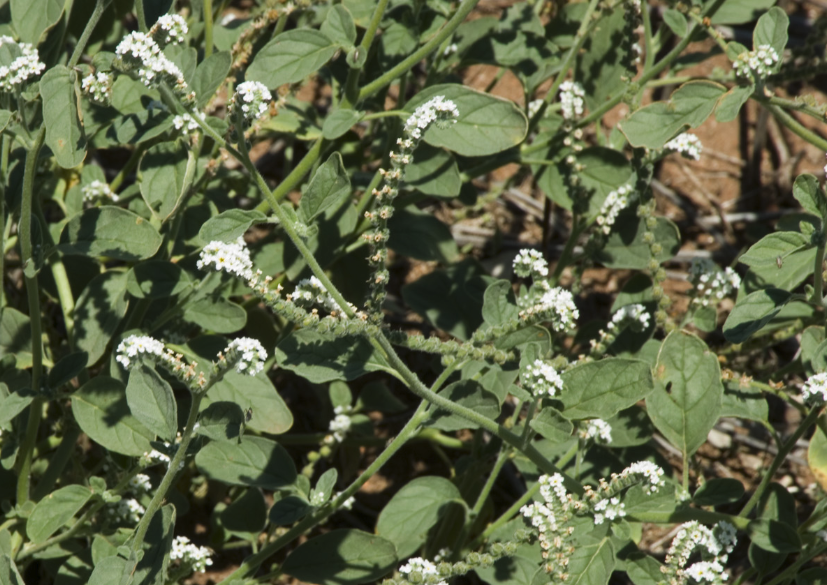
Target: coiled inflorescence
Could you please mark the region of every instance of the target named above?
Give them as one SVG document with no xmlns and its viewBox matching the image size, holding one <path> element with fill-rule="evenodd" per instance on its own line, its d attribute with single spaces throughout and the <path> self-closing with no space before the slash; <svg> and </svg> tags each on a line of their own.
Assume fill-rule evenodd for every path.
<svg viewBox="0 0 827 585">
<path fill-rule="evenodd" d="M 418 107 L 405 123 L 403 137 L 398 139 L 399 152 L 390 152 L 391 170 L 379 169 L 386 184 L 380 189 L 374 189 L 373 194 L 376 200 L 375 210 L 365 212 L 365 216 L 371 223 L 373 229 L 365 233 L 363 237 L 369 242 L 371 249 L 369 261 L 373 271 L 369 283 L 369 292 L 365 305 L 371 322 L 379 324 L 383 321 L 382 306 L 386 295 L 385 290 L 389 277 L 389 273 L 386 267 L 387 257 L 387 243 L 389 236 L 387 222 L 393 214 L 394 209 L 392 203 L 398 193 L 405 169 L 413 160 L 413 153 L 426 131 L 431 125 L 444 126 L 450 123 L 455 123 L 459 113 L 453 101 L 437 96 Z"/>
<path fill-rule="evenodd" d="M 737 542 L 735 526 L 725 521 L 719 522 L 713 530 L 694 521 L 683 524 L 673 540 L 666 557 L 666 565 L 661 568 L 662 572 L 669 577 L 669 584 L 682 585 L 690 578 L 697 583 L 706 582 L 720 584 L 728 578 L 724 572 L 724 567 Z M 686 566 L 690 558 L 695 552 L 700 552 L 702 560 Z"/>
<path fill-rule="evenodd" d="M 187 25 L 179 15 L 168 15 L 158 20 L 148 33 L 133 31 L 122 40 L 116 48 L 116 55 L 120 58 L 117 66 L 127 72 L 134 71 L 142 82 L 150 88 L 163 83 L 169 84 L 178 97 L 188 105 L 195 102 L 195 94 L 188 86 L 181 71 L 163 52 L 163 48 L 168 44 L 182 43 L 187 32 Z"/>
<path fill-rule="evenodd" d="M 563 380 L 553 366 L 542 360 L 537 359 L 523 369 L 520 376 L 523 387 L 528 390 L 536 397 L 540 398 L 548 396 L 553 397 L 563 390 Z"/>
<path fill-rule="evenodd" d="M 269 111 L 269 106 L 272 99 L 272 95 L 266 86 L 259 82 L 255 81 L 245 81 L 236 87 L 236 92 L 230 103 L 230 111 L 234 112 L 240 109 L 242 117 L 249 123 L 251 123 L 263 116 Z"/>
<path fill-rule="evenodd" d="M 18 43 L 8 36 L 4 35 L 0 37 L 0 46 L 6 47 L 3 54 L 8 54 L 13 59 L 9 62 L 0 64 L 0 91 L 9 92 L 17 91 L 27 82 L 42 73 L 46 67 L 39 59 L 39 52 L 29 43 Z"/>
<path fill-rule="evenodd" d="M 695 285 L 693 302 L 705 306 L 716 306 L 724 298 L 732 294 L 740 288 L 741 281 L 740 277 L 731 267 L 727 267 L 723 270 L 708 258 L 694 258 L 690 267 L 689 276 L 690 282 Z"/>
<path fill-rule="evenodd" d="M 703 146 L 700 140 L 696 135 L 688 133 L 682 133 L 664 145 L 664 149 L 666 150 L 680 153 L 684 158 L 698 161 L 703 150 Z"/>
<path fill-rule="evenodd" d="M 808 378 L 802 387 L 802 395 L 805 401 L 818 405 L 827 402 L 827 373 L 818 373 Z"/>
<path fill-rule="evenodd" d="M 758 47 L 754 50 L 742 53 L 738 56 L 733 65 L 737 77 L 752 83 L 757 83 L 762 81 L 769 75 L 774 72 L 780 60 L 777 52 L 772 46 L 764 44 Z"/>
</svg>

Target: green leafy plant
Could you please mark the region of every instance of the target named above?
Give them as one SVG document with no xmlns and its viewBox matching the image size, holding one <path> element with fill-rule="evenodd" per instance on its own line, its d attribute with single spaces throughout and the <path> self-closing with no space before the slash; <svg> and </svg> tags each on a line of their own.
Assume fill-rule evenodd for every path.
<svg viewBox="0 0 827 585">
<path fill-rule="evenodd" d="M 158 0 L 0 1 L 0 267 L 0 583 L 186 583 L 195 571 L 227 585 L 293 580 L 321 584 L 444 584 L 456 578 L 495 584 L 606 584 L 614 576 L 641 585 L 742 581 L 776 585 L 823 581 L 827 545 L 827 351 L 824 284 L 827 198 L 819 177 L 802 173 L 791 188 L 802 212 L 759 237 L 728 267 L 699 256 L 685 272 L 689 293 L 672 290 L 665 264 L 676 259 L 684 234 L 655 201 L 652 181 L 665 159 L 701 159 L 702 144 L 689 130 L 708 122 L 733 123 L 750 101 L 801 139 L 825 152 L 827 142 L 797 116 L 823 120 L 826 109 L 811 96 L 788 99 L 789 82 L 810 79 L 824 71 L 824 26 L 815 26 L 803 44 L 788 44 L 789 17 L 773 0 L 514 2 L 494 16 L 474 15 L 478 0 L 359 0 L 244 3 Z M 526 181 L 541 194 L 542 237 L 515 254 L 458 245 L 447 219 L 485 216 L 491 203 Z M 753 485 L 703 465 L 700 454 L 724 417 L 750 421 L 773 442 L 771 458 Z M 808 467 L 818 483 L 802 502 L 776 478 L 801 439 L 809 439 Z M 586 270 L 599 269 L 623 283 L 603 321 L 597 320 Z M 395 473 L 392 486 L 382 490 L 382 474 L 412 447 L 427 451 L 423 468 Z M 768 399 L 801 413 L 787 437 L 771 426 Z M 549 221 L 553 205 L 566 221 L 566 238 L 551 263 Z M 763 359 L 794 338 L 799 350 L 780 367 L 767 369 Z M 467 82 L 469 67 L 482 65 L 497 71 L 488 87 Z M 491 89 L 508 74 L 522 99 L 496 98 Z M 752 31 L 751 47 L 724 39 L 722 26 Z M 655 526 L 671 544 L 657 552 L 643 532 Z M 729 66 L 688 76 L 687 67 L 715 59 Z M 502 182 L 490 174 L 509 165 L 515 170 Z M 708 52 L 690 52 L 694 42 L 707 42 Z"/>
</svg>

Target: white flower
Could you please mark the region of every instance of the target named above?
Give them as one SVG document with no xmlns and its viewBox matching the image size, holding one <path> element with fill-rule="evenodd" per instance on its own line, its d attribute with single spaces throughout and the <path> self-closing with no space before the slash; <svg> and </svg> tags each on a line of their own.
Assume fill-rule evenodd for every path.
<svg viewBox="0 0 827 585">
<path fill-rule="evenodd" d="M 217 271 L 223 271 L 247 280 L 251 279 L 253 275 L 253 266 L 249 251 L 242 237 L 239 237 L 235 243 L 227 243 L 219 241 L 212 241 L 202 249 L 197 266 L 201 270 L 208 266 Z"/>
<path fill-rule="evenodd" d="M 130 498 L 128 499 L 121 499 L 111 508 L 107 508 L 107 514 L 119 520 L 134 524 L 139 522 L 146 510 L 134 499 Z"/>
<path fill-rule="evenodd" d="M 584 101 L 585 93 L 583 88 L 578 82 L 566 81 L 559 86 L 559 93 L 562 109 L 563 119 L 570 120 L 582 115 L 584 111 Z"/>
<path fill-rule="evenodd" d="M 802 394 L 805 401 L 819 404 L 827 401 L 827 373 L 818 373 L 808 378 L 802 388 Z"/>
<path fill-rule="evenodd" d="M 574 303 L 571 292 L 558 287 L 556 287 L 543 294 L 535 308 L 539 309 L 540 311 L 550 313 L 550 319 L 556 331 L 565 331 L 574 327 L 579 316 L 579 312 Z"/>
<path fill-rule="evenodd" d="M 648 483 L 648 485 L 644 485 L 644 490 L 651 494 L 658 491 L 660 487 L 664 485 L 664 481 L 662 477 L 664 473 L 662 468 L 652 462 L 646 461 L 638 461 L 627 468 L 620 474 L 622 478 L 633 474 L 641 474 Z"/>
<path fill-rule="evenodd" d="M 112 95 L 112 84 L 113 80 L 111 75 L 105 72 L 98 72 L 95 74 L 90 74 L 83 78 L 81 86 L 84 93 L 94 102 L 103 105 L 109 105 Z"/>
<path fill-rule="evenodd" d="M 447 46 L 443 52 L 443 56 L 447 57 L 457 52 L 458 48 L 457 44 L 455 43 L 451 43 L 451 44 Z"/>
<path fill-rule="evenodd" d="M 341 308 L 327 291 L 322 282 L 316 276 L 312 276 L 302 280 L 297 284 L 292 296 L 293 301 L 300 305 L 310 305 L 317 304 L 324 307 L 329 311 L 341 311 Z"/>
<path fill-rule="evenodd" d="M 15 42 L 10 36 L 0 36 L 0 45 L 13 45 L 10 50 L 12 54 L 19 52 L 19 56 L 15 57 L 9 65 L 0 66 L 0 90 L 7 92 L 13 92 L 31 79 L 41 74 L 45 69 L 45 64 L 40 62 L 38 52 L 31 44 Z"/>
<path fill-rule="evenodd" d="M 344 440 L 352 425 L 352 419 L 346 414 L 336 413 L 334 419 L 330 421 L 328 430 L 331 432 L 335 441 L 340 443 Z"/>
<path fill-rule="evenodd" d="M 160 17 L 150 31 L 150 33 L 156 41 L 162 45 L 171 44 L 177 44 L 183 42 L 188 32 L 188 28 L 185 20 L 180 15 L 174 14 L 168 14 Z"/>
<path fill-rule="evenodd" d="M 770 74 L 779 62 L 779 55 L 772 46 L 764 44 L 751 51 L 741 53 L 733 64 L 736 76 L 749 82 L 760 82 Z"/>
<path fill-rule="evenodd" d="M 141 494 L 150 492 L 152 488 L 149 476 L 145 474 L 138 474 L 129 479 L 129 486 L 132 491 L 138 494 Z"/>
<path fill-rule="evenodd" d="M 355 503 L 355 499 L 352 495 L 343 501 L 340 506 L 339 509 L 351 510 Z M 338 498 L 342 495 L 342 492 L 337 492 L 333 497 L 334 500 Z"/>
<path fill-rule="evenodd" d="M 142 354 L 151 355 L 162 357 L 164 353 L 164 345 L 160 341 L 148 336 L 131 335 L 123 340 L 118 346 L 116 360 L 128 369 L 132 363 L 132 359 Z"/>
<path fill-rule="evenodd" d="M 267 87 L 261 83 L 256 81 L 246 81 L 237 86 L 236 92 L 231 101 L 230 106 L 231 111 L 235 111 L 235 108 L 240 107 L 244 118 L 250 122 L 254 121 L 268 112 L 272 96 Z"/>
<path fill-rule="evenodd" d="M 142 466 L 146 467 L 160 463 L 169 464 L 171 460 L 169 456 L 154 449 L 149 452 L 144 453 L 141 457 L 139 461 Z"/>
<path fill-rule="evenodd" d="M 542 397 L 545 395 L 552 397 L 563 390 L 563 380 L 554 368 L 542 360 L 537 359 L 521 373 L 521 380 L 524 387 L 531 390 L 532 394 L 536 397 Z"/>
<path fill-rule="evenodd" d="M 436 123 L 438 126 L 449 122 L 454 123 L 460 114 L 454 102 L 445 98 L 444 96 L 436 96 L 424 104 L 418 107 L 405 123 L 404 130 L 407 135 L 416 140 L 421 139 L 423 133 L 431 124 Z"/>
<path fill-rule="evenodd" d="M 608 324 L 607 329 L 611 331 L 621 327 L 625 324 L 630 322 L 639 324 L 641 329 L 646 329 L 649 325 L 650 321 L 650 317 L 645 308 L 642 304 L 627 305 L 616 311 L 612 318 L 612 321 Z"/>
<path fill-rule="evenodd" d="M 175 129 L 181 131 L 181 134 L 186 137 L 199 130 L 199 125 L 197 121 L 193 116 L 198 116 L 203 121 L 207 117 L 201 112 L 195 111 L 192 115 L 188 113 L 177 115 L 173 118 L 173 125 Z"/>
<path fill-rule="evenodd" d="M 694 258 L 689 271 L 689 279 L 695 286 L 695 297 L 694 302 L 707 306 L 716 306 L 720 300 L 736 291 L 740 287 L 741 281 L 740 277 L 732 268 L 728 267 L 722 270 L 711 260 L 707 258 Z"/>
<path fill-rule="evenodd" d="M 518 253 L 513 262 L 513 268 L 516 275 L 524 278 L 530 276 L 534 278 L 544 277 L 548 276 L 548 264 L 539 251 L 530 249 L 523 249 Z"/>
<path fill-rule="evenodd" d="M 612 498 L 602 500 L 595 505 L 593 509 L 595 513 L 594 518 L 595 524 L 602 524 L 605 520 L 612 521 L 626 516 L 625 507 L 618 497 L 612 497 Z"/>
<path fill-rule="evenodd" d="M 610 234 L 613 226 L 619 214 L 629 203 L 629 196 L 632 192 L 631 185 L 622 185 L 608 194 L 601 207 L 601 211 L 596 220 L 605 235 Z"/>
<path fill-rule="evenodd" d="M 93 202 L 102 199 L 109 199 L 114 202 L 118 201 L 119 197 L 113 193 L 109 185 L 106 183 L 96 179 L 81 188 L 84 202 Z"/>
<path fill-rule="evenodd" d="M 528 105 L 528 118 L 532 118 L 536 115 L 543 103 L 543 99 L 537 99 L 532 101 Z"/>
<path fill-rule="evenodd" d="M 228 361 L 235 361 L 235 368 L 237 372 L 254 376 L 263 370 L 264 364 L 268 356 L 267 352 L 261 344 L 256 340 L 252 338 L 240 338 L 232 341 L 223 352 L 224 358 Z M 222 359 L 221 354 L 218 358 Z"/>
<path fill-rule="evenodd" d="M 431 562 L 425 559 L 419 557 L 415 557 L 408 560 L 407 564 L 404 565 L 399 568 L 399 572 L 408 575 L 414 572 L 420 573 L 422 577 L 433 576 L 438 576 L 438 572 L 436 566 Z"/>
<path fill-rule="evenodd" d="M 816 533 L 817 537 L 822 539 L 825 542 L 827 542 L 827 530 L 821 530 Z"/>
<path fill-rule="evenodd" d="M 665 149 L 680 153 L 686 158 L 694 160 L 699 160 L 703 148 L 700 139 L 695 135 L 688 133 L 682 133 L 664 145 Z"/>
<path fill-rule="evenodd" d="M 172 543 L 172 549 L 170 553 L 170 560 L 179 561 L 183 564 L 190 564 L 195 571 L 204 573 L 207 566 L 212 566 L 211 553 L 209 549 L 192 544 L 188 538 L 184 536 L 177 536 Z"/>
<path fill-rule="evenodd" d="M 584 425 L 579 432 L 579 436 L 583 439 L 591 439 L 606 444 L 610 444 L 612 440 L 611 432 L 612 428 L 607 422 L 601 419 L 592 419 L 584 422 Z"/>
</svg>

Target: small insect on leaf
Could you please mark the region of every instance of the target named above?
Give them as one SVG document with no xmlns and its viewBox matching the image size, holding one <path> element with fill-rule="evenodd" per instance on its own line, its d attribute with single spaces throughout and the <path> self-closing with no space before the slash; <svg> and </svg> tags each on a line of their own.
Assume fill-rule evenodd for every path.
<svg viewBox="0 0 827 585">
<path fill-rule="evenodd" d="M 252 408 L 248 408 L 246 411 L 245 416 L 245 422 L 250 422 L 252 418 L 253 412 Z"/>
<path fill-rule="evenodd" d="M 783 265 L 783 260 L 781 256 L 780 255 L 776 257 L 776 262 L 778 269 L 781 269 Z"/>
</svg>

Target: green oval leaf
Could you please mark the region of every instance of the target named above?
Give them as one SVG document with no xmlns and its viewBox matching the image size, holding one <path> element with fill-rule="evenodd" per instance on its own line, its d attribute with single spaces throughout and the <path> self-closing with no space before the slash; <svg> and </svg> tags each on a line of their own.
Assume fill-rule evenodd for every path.
<svg viewBox="0 0 827 585">
<path fill-rule="evenodd" d="M 316 537 L 302 544 L 287 557 L 281 568 L 283 572 L 300 580 L 321 585 L 356 585 L 375 581 L 389 572 L 397 562 L 397 555 L 394 545 L 384 538 L 354 529 L 339 529 Z"/>
<path fill-rule="evenodd" d="M 230 484 L 261 487 L 267 489 L 277 489 L 294 483 L 296 479 L 296 472 L 294 464 L 288 453 L 276 442 L 260 437 L 246 437 L 243 442 L 236 444 L 225 442 L 211 442 L 197 453 L 195 461 L 199 470 L 212 479 Z"/>
<path fill-rule="evenodd" d="M 269 42 L 258 52 L 246 73 L 246 80 L 251 81 L 258 81 L 270 88 L 275 88 L 284 84 L 298 82 L 316 71 L 329 60 L 338 49 L 337 45 L 333 44 L 327 36 L 316 30 L 303 28 L 284 32 Z"/>
<path fill-rule="evenodd" d="M 75 334 L 77 347 L 88 354 L 88 364 L 93 365 L 105 354 L 110 341 L 124 316 L 128 307 L 125 286 L 127 276 L 123 273 L 109 271 L 93 278 L 78 298 L 74 313 L 77 325 Z"/>
<path fill-rule="evenodd" d="M 462 502 L 461 494 L 455 485 L 445 478 L 429 476 L 417 478 L 403 486 L 384 507 L 379 516 L 376 526 L 376 533 L 394 544 L 400 557 L 404 558 L 416 552 L 426 541 L 428 532 L 445 513 L 450 502 Z"/>
<path fill-rule="evenodd" d="M 694 453 L 706 440 L 708 434 L 720 415 L 723 393 L 720 366 L 716 356 L 700 338 L 682 331 L 675 331 L 668 336 L 662 345 L 656 366 L 655 389 L 646 399 L 647 408 L 653 423 L 666 439 L 688 456 Z"/>
<path fill-rule="evenodd" d="M 10 4 L 12 24 L 21 41 L 37 46 L 42 34 L 58 22 L 63 14 L 64 2 L 60 0 L 11 0 Z"/>
<path fill-rule="evenodd" d="M 723 327 L 723 333 L 726 339 L 732 343 L 742 343 L 766 325 L 774 317 L 778 314 L 791 297 L 791 293 L 774 287 L 754 292 L 738 300 L 733 310 L 728 317 Z"/>
<path fill-rule="evenodd" d="M 699 506 L 715 506 L 737 502 L 744 496 L 745 490 L 743 485 L 739 480 L 732 478 L 712 478 L 704 483 L 695 493 L 692 498 L 694 503 Z"/>
<path fill-rule="evenodd" d="M 191 287 L 191 280 L 187 273 L 176 264 L 165 260 L 149 260 L 135 265 L 128 273 L 126 283 L 127 291 L 136 298 L 160 299 L 177 295 Z"/>
<path fill-rule="evenodd" d="M 124 385 L 116 379 L 99 375 L 88 382 L 72 395 L 72 410 L 76 420 L 81 428 L 90 438 L 109 450 L 129 456 L 140 456 L 152 449 L 150 442 L 156 435 L 130 414 L 126 398 Z"/>
<path fill-rule="evenodd" d="M 245 425 L 251 429 L 272 434 L 280 434 L 289 430 L 293 422 L 292 414 L 272 383 L 267 376 L 261 373 L 254 377 L 232 371 L 226 374 L 223 379 L 212 387 L 203 401 L 208 408 L 213 402 L 230 402 L 238 405 L 243 412 L 252 409 L 252 417 Z"/>
<path fill-rule="evenodd" d="M 641 361 L 617 358 L 609 358 L 595 362 L 591 362 L 576 366 L 563 374 L 564 389 L 560 397 L 565 407 L 563 413 L 567 419 L 601 418 L 606 419 L 631 406 L 651 393 L 654 387 L 649 365 Z"/>
<path fill-rule="evenodd" d="M 195 159 L 180 140 L 169 142 L 162 142 L 151 147 L 143 156 L 140 163 L 140 171 L 141 175 L 140 188 L 143 199 L 152 212 L 154 216 L 164 221 L 173 214 L 184 194 L 185 180 L 189 164 L 195 164 Z"/>
<path fill-rule="evenodd" d="M 199 231 L 199 239 L 205 244 L 212 241 L 233 242 L 243 235 L 251 225 L 266 221 L 265 213 L 255 210 L 249 210 L 231 209 L 208 219 L 201 227 Z"/>
<path fill-rule="evenodd" d="M 291 495 L 275 502 L 269 512 L 269 518 L 271 523 L 276 526 L 286 526 L 292 524 L 307 515 L 314 508 L 306 500 L 298 496 Z"/>
<path fill-rule="evenodd" d="M 35 543 L 42 542 L 48 538 L 75 516 L 91 497 L 92 493 L 88 488 L 78 485 L 69 485 L 56 490 L 38 502 L 28 519 L 26 525 L 26 531 L 30 539 Z"/>
<path fill-rule="evenodd" d="M 336 152 L 329 157 L 316 171 L 310 181 L 300 200 L 298 214 L 304 223 L 308 223 L 325 211 L 329 208 L 338 208 L 351 191 L 351 185 L 349 176 L 344 167 L 340 153 Z"/>
<path fill-rule="evenodd" d="M 228 51 L 221 51 L 213 53 L 198 65 L 195 71 L 192 82 L 192 87 L 197 97 L 197 102 L 200 109 L 207 104 L 228 75 L 232 64 L 232 54 Z"/>
<path fill-rule="evenodd" d="M 53 152 L 58 165 L 64 168 L 73 168 L 82 163 L 86 155 L 86 137 L 78 113 L 78 97 L 75 91 L 75 73 L 63 65 L 56 65 L 46 72 L 40 82 L 40 92 L 43 102 L 42 109 L 46 133 L 45 142 Z"/>
<path fill-rule="evenodd" d="M 104 256 L 118 260 L 130 261 L 147 259 L 156 253 L 162 241 L 160 234 L 146 220 L 134 213 L 114 206 L 105 206 L 86 210 L 72 218 L 63 229 L 57 249 L 62 253 L 68 255 Z"/>
<path fill-rule="evenodd" d="M 219 441 L 227 441 L 237 445 L 240 438 L 245 416 L 240 406 L 236 402 L 218 401 L 212 403 L 199 414 L 197 434 Z"/>
<path fill-rule="evenodd" d="M 795 529 L 786 523 L 775 520 L 759 519 L 751 522 L 748 526 L 749 537 L 755 545 L 767 551 L 778 553 L 793 553 L 801 550 L 801 541 Z"/>
<path fill-rule="evenodd" d="M 430 87 L 419 93 L 407 103 L 405 110 L 411 112 L 435 96 L 441 95 L 455 103 L 459 112 L 459 116 L 455 124 L 450 124 L 444 128 L 431 127 L 424 135 L 424 140 L 434 146 L 443 147 L 465 156 L 481 156 L 493 154 L 520 144 L 526 136 L 528 123 L 524 113 L 512 102 L 457 84 L 445 84 Z"/>
<path fill-rule="evenodd" d="M 154 369 L 144 364 L 138 364 L 130 370 L 126 391 L 127 404 L 133 416 L 150 430 L 167 441 L 172 441 L 176 435 L 177 429 L 177 404 L 171 387 Z"/>
<path fill-rule="evenodd" d="M 646 241 L 644 236 L 648 229 L 643 218 L 638 218 L 635 209 L 627 209 L 620 213 L 604 246 L 596 255 L 596 260 L 609 268 L 620 268 L 645 270 L 652 256 L 649 245 Z M 654 258 L 661 263 L 675 256 L 680 248 L 680 233 L 676 225 L 668 219 L 661 217 L 656 217 L 657 224 L 651 230 L 655 235 L 655 241 L 662 245 L 662 251 Z"/>
<path fill-rule="evenodd" d="M 570 439 L 574 429 L 573 424 L 558 411 L 550 406 L 544 406 L 537 416 L 530 421 L 530 427 L 535 430 L 546 439 L 554 443 L 562 443 Z"/>
<path fill-rule="evenodd" d="M 207 331 L 218 333 L 232 333 L 240 330 L 245 326 L 247 318 L 247 312 L 239 305 L 220 297 L 205 297 L 187 305 L 183 314 L 183 320 L 195 324 Z"/>
<path fill-rule="evenodd" d="M 490 419 L 496 419 L 500 412 L 500 405 L 496 395 L 484 389 L 480 383 L 474 380 L 462 380 L 452 384 L 440 391 L 439 395 L 476 412 Z M 444 431 L 454 431 L 464 429 L 474 429 L 479 428 L 477 424 L 458 415 L 452 414 L 444 409 L 432 409 L 432 415 L 427 425 Z"/>
</svg>

